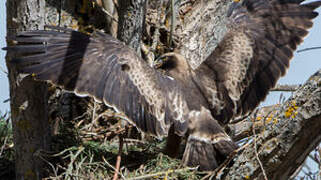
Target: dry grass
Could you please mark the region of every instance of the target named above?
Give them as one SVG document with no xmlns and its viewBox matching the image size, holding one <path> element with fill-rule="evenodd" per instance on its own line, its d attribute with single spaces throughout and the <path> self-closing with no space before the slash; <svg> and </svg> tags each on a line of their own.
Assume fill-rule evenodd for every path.
<svg viewBox="0 0 321 180">
<path fill-rule="evenodd" d="M 0 179 L 13 179 L 14 177 L 14 157 L 13 140 L 12 129 L 8 113 L 2 114 L 0 111 Z"/>
</svg>

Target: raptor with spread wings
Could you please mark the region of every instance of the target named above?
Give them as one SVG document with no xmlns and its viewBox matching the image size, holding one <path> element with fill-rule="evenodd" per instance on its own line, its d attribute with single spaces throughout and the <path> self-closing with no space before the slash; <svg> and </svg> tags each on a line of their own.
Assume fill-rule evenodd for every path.
<svg viewBox="0 0 321 180">
<path fill-rule="evenodd" d="M 176 154 L 181 137 L 188 137 L 183 159 L 184 164 L 194 166 L 199 165 L 202 170 L 210 170 L 216 168 L 237 146 L 223 130 L 220 125 L 228 123 L 231 118 L 247 113 L 255 108 L 266 96 L 269 90 L 275 86 L 277 80 L 286 73 L 290 61 L 297 46 L 308 33 L 307 29 L 312 28 L 312 19 L 318 15 L 314 10 L 321 5 L 321 1 L 301 4 L 304 0 L 245 0 L 241 3 L 233 4 L 228 14 L 229 18 L 229 30 L 223 39 L 212 53 L 197 69 L 192 69 L 182 55 L 174 54 L 164 67 L 168 72 L 167 76 L 152 68 L 131 49 L 112 37 L 100 32 L 96 32 L 91 36 L 79 32 L 63 29 L 47 31 L 32 31 L 19 33 L 14 39 L 18 44 L 5 48 L 20 55 L 10 61 L 17 66 L 20 73 L 31 73 L 36 79 L 49 81 L 79 95 L 91 96 L 96 100 L 114 108 L 126 115 L 126 119 L 145 132 L 160 136 L 168 136 L 167 151 L 172 154 Z"/>
</svg>

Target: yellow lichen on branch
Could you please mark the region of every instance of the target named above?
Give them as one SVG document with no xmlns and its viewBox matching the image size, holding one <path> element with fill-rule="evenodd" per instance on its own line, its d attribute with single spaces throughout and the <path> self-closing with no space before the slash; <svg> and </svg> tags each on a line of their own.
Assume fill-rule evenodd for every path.
<svg viewBox="0 0 321 180">
<path fill-rule="evenodd" d="M 299 106 L 297 106 L 295 101 L 291 101 L 289 105 L 287 110 L 286 110 L 284 115 L 285 115 L 286 118 L 293 118 L 291 119 L 295 118 L 298 113 L 297 111 L 298 107 Z"/>
</svg>

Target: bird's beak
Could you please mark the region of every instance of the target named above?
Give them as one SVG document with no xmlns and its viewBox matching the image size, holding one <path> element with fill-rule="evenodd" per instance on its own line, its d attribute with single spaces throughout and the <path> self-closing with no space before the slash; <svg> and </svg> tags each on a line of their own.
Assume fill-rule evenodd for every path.
<svg viewBox="0 0 321 180">
<path fill-rule="evenodd" d="M 227 17 L 230 17 L 232 14 L 235 8 L 239 6 L 240 4 L 240 0 L 233 0 L 233 2 L 230 6 L 227 12 Z"/>
</svg>

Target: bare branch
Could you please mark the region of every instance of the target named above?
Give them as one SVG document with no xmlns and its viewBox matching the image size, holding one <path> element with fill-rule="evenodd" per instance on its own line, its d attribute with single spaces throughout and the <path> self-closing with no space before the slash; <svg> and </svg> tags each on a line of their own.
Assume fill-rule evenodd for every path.
<svg viewBox="0 0 321 180">
<path fill-rule="evenodd" d="M 253 123 L 253 126 L 252 131 L 254 136 L 253 140 L 254 144 L 255 156 L 259 164 L 263 174 L 265 180 L 268 180 L 267 176 L 262 163 L 259 157 L 257 149 L 257 141 L 255 127 L 255 123 Z M 257 117 L 257 113 L 258 111 L 255 112 L 254 121 Z"/>
<path fill-rule="evenodd" d="M 245 117 L 242 117 L 232 121 L 226 127 L 227 131 L 234 141 L 238 141 L 245 138 L 249 137 L 253 135 L 252 127 L 254 126 L 255 128 L 255 132 L 258 133 L 264 130 L 266 124 L 273 120 L 273 117 L 275 114 L 280 105 L 276 104 L 277 105 L 274 105 L 262 107 L 250 114 Z"/>
<path fill-rule="evenodd" d="M 269 91 L 295 91 L 302 85 L 283 85 L 277 84 L 274 88 Z"/>
<path fill-rule="evenodd" d="M 297 51 L 297 53 L 299 53 L 311 50 L 321 49 L 321 47 L 310 47 L 312 48 L 308 48 L 302 49 Z"/>
<path fill-rule="evenodd" d="M 123 146 L 123 139 L 122 135 L 119 135 L 119 149 L 118 153 L 117 158 L 115 169 L 115 171 L 114 175 L 113 180 L 117 180 L 118 178 L 119 171 L 120 167 L 121 157 Z"/>
</svg>

